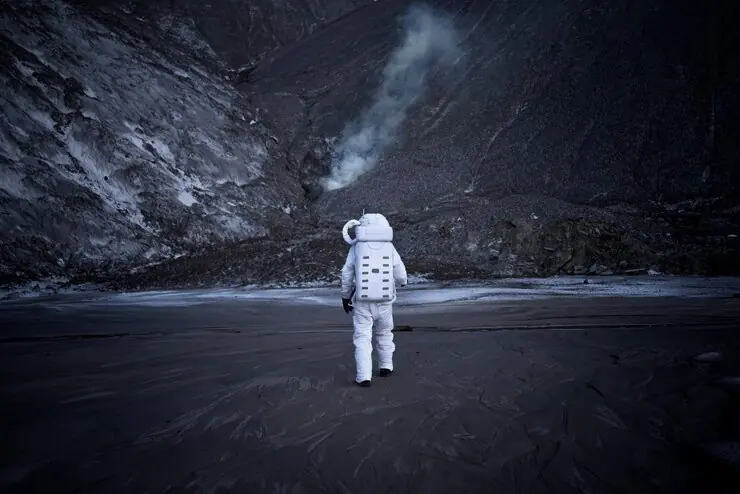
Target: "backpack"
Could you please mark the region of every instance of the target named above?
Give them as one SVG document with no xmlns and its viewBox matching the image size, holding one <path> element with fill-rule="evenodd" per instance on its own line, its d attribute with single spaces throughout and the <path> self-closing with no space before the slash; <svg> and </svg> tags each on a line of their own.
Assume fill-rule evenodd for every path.
<svg viewBox="0 0 740 494">
<path fill-rule="evenodd" d="M 364 214 L 359 222 L 355 221 L 347 222 L 355 225 L 355 239 L 350 239 L 349 243 L 353 244 L 355 251 L 355 300 L 359 301 L 376 302 L 393 301 L 395 294 L 395 283 L 393 275 L 394 249 L 392 242 L 393 238 L 393 231 L 385 217 L 380 214 Z M 347 233 L 345 240 L 349 238 Z M 344 231 L 349 230 L 346 226 Z"/>
</svg>

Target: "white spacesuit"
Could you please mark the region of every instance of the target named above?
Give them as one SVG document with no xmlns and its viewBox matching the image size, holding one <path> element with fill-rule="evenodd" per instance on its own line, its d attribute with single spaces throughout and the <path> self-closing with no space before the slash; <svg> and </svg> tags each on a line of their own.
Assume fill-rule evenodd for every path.
<svg viewBox="0 0 740 494">
<path fill-rule="evenodd" d="M 372 345 L 373 325 L 375 328 L 380 377 L 390 375 L 393 371 L 393 354 L 395 350 L 392 331 L 394 326 L 392 306 L 396 299 L 396 283 L 404 287 L 407 282 L 407 273 L 401 258 L 393 244 L 393 231 L 385 217 L 380 214 L 363 214 L 359 221 L 351 220 L 345 224 L 342 234 L 346 242 L 351 245 L 341 276 L 341 296 L 346 313 L 353 312 L 355 357 L 356 361 L 356 383 L 362 386 L 369 386 L 372 378 Z M 350 238 L 348 229 L 355 225 L 355 239 Z"/>
</svg>

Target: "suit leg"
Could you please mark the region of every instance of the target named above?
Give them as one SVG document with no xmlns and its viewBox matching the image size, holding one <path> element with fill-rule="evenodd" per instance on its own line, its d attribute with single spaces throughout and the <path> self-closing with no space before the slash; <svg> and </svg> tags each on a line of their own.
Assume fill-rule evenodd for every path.
<svg viewBox="0 0 740 494">
<path fill-rule="evenodd" d="M 356 371 L 356 380 L 358 383 L 372 378 L 372 335 L 373 319 L 369 305 L 362 302 L 354 302 L 353 319 L 354 330 L 353 341 L 355 349 Z"/>
<path fill-rule="evenodd" d="M 384 369 L 393 370 L 393 356 L 395 349 L 393 329 L 394 325 L 392 308 L 392 304 L 378 304 L 377 311 L 377 318 L 375 324 L 375 335 L 377 343 L 377 349 L 379 364 L 379 368 Z"/>
</svg>

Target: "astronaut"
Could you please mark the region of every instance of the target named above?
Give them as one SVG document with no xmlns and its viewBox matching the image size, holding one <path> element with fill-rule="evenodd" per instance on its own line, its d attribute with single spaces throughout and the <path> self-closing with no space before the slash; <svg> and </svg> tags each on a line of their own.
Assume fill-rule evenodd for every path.
<svg viewBox="0 0 740 494">
<path fill-rule="evenodd" d="M 345 240 L 351 246 L 341 273 L 341 297 L 345 313 L 353 312 L 355 358 L 356 362 L 356 384 L 365 387 L 370 386 L 372 378 L 372 344 L 373 326 L 376 339 L 379 368 L 379 376 L 386 377 L 393 373 L 394 336 L 392 332 L 394 327 L 392 306 L 396 299 L 396 282 L 402 287 L 407 284 L 407 275 L 404 263 L 393 245 L 393 231 L 385 217 L 381 214 L 369 213 L 362 216 L 359 221 L 351 220 L 345 224 L 342 233 Z M 355 226 L 355 239 L 349 237 L 349 229 Z"/>
</svg>

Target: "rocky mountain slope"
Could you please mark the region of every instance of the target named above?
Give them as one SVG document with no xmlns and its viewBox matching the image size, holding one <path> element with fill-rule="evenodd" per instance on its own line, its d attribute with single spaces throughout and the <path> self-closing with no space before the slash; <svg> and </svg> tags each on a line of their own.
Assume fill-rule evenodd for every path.
<svg viewBox="0 0 740 494">
<path fill-rule="evenodd" d="M 702 5 L 662 0 L 606 6 L 594 0 L 553 2 L 444 0 L 416 3 L 400 0 L 127 1 L 9 2 L 1 7 L 3 109 L 0 185 L 0 283 L 64 274 L 78 280 L 111 280 L 119 287 L 206 285 L 335 278 L 346 248 L 338 232 L 343 223 L 366 209 L 386 213 L 397 230 L 397 245 L 412 270 L 440 278 L 569 273 L 643 272 L 651 268 L 669 272 L 721 274 L 739 273 L 737 233 L 740 228 L 739 126 L 740 118 L 738 36 L 730 22 L 738 8 L 729 2 Z"/>
<path fill-rule="evenodd" d="M 273 224 L 292 221 L 289 215 L 296 204 L 295 187 L 279 176 L 277 140 L 243 95 L 227 80 L 225 66 L 198 33 L 190 18 L 164 11 L 146 20 L 125 5 L 91 9 L 50 0 L 38 2 L 9 2 L 2 5 L 2 113 L 0 165 L 0 279 L 27 278 L 94 268 L 109 269 L 118 264 L 129 266 L 170 258 L 194 247 L 265 235 Z"/>
<path fill-rule="evenodd" d="M 669 203 L 698 198 L 737 197 L 740 182 L 739 153 L 735 137 L 740 131 L 737 91 L 740 66 L 737 55 L 738 35 L 731 22 L 738 8 L 729 2 L 711 2 L 705 5 L 657 0 L 607 6 L 595 1 L 540 2 L 443 0 L 424 3 L 435 8 L 436 23 L 427 28 L 431 39 L 450 28 L 460 48 L 453 63 L 410 69 L 407 74 L 427 78 L 405 109 L 405 118 L 377 163 L 345 193 L 327 196 L 320 206 L 324 212 L 343 211 L 348 207 L 407 208 L 445 194 L 464 194 L 495 198 L 516 194 L 538 194 L 586 205 Z M 290 140 L 295 158 L 300 160 L 318 137 L 336 138 L 351 121 L 362 121 L 364 110 L 381 99 L 394 100 L 378 90 L 387 80 L 382 71 L 405 41 L 403 26 L 394 19 L 407 14 L 408 2 L 388 1 L 375 3 L 355 15 L 345 16 L 317 34 L 280 52 L 260 65 L 244 88 L 271 111 Z M 413 26 L 407 29 L 425 37 L 425 27 Z M 314 53 L 332 54 L 320 59 Z"/>
</svg>

